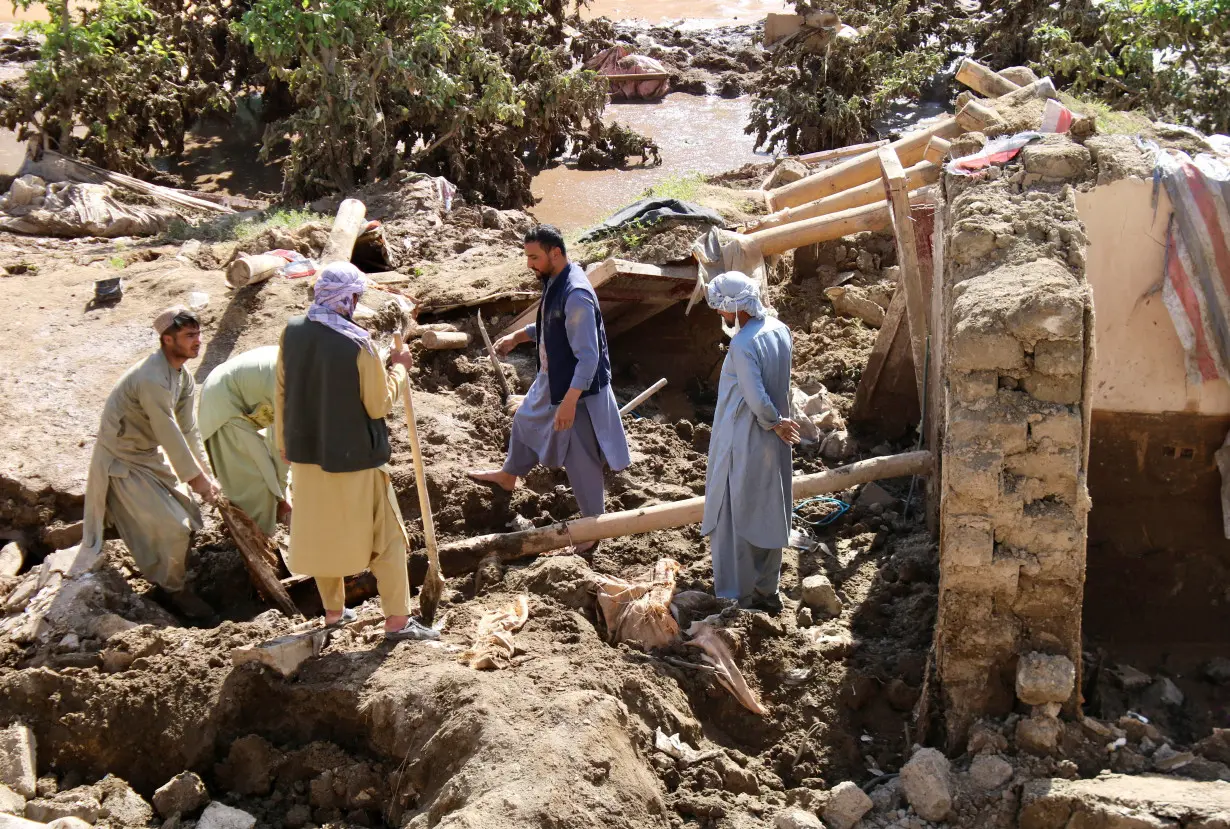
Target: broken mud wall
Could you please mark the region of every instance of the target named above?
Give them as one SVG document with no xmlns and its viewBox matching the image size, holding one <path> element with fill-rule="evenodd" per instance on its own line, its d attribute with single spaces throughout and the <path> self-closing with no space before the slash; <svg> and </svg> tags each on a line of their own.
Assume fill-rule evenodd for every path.
<svg viewBox="0 0 1230 829">
<path fill-rule="evenodd" d="M 1155 207 L 1151 163 L 1128 136 L 1097 136 L 1087 142 L 1097 167 L 1096 186 L 1077 193 L 1077 206 L 1089 239 L 1087 275 L 1096 311 L 1089 484 L 1093 507 L 1089 517 L 1089 571 L 1084 620 L 1089 637 L 1100 644 L 1175 643 L 1217 645 L 1230 639 L 1230 608 L 1225 589 L 1230 580 L 1230 542 L 1224 537 L 1220 499 L 1221 478 L 1214 457 L 1230 428 L 1230 385 L 1221 380 L 1195 384 L 1188 379 L 1184 352 L 1162 298 L 1161 288 L 1171 204 L 1164 188 L 1158 188 Z"/>
<path fill-rule="evenodd" d="M 935 640 L 936 662 L 950 745 L 958 745 L 976 716 L 1008 713 L 1022 684 L 1016 673 L 1023 656 L 1040 653 L 1070 679 L 1041 693 L 1025 693 L 1027 703 L 1036 706 L 1032 727 L 1054 730 L 1059 703 L 1076 704 L 1081 650 L 1081 605 L 1085 572 L 1086 487 L 1085 478 L 1087 358 L 1093 333 L 1088 288 L 1084 275 L 1086 238 L 1078 215 L 1074 185 L 1088 174 L 1090 151 L 1062 136 L 1053 136 L 1026 148 L 1015 162 L 980 179 L 944 176 L 937 264 L 941 269 L 942 386 L 944 419 L 940 502 L 941 580 Z"/>
</svg>

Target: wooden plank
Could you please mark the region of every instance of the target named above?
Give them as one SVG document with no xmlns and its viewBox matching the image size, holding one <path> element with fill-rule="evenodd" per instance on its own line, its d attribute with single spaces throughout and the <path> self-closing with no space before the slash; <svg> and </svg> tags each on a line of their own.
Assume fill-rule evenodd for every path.
<svg viewBox="0 0 1230 829">
<path fill-rule="evenodd" d="M 652 302 L 638 303 L 636 307 L 623 314 L 615 320 L 605 322 L 608 339 L 612 339 L 654 317 L 676 304 L 678 301 L 667 301 L 663 302 Z"/>
<path fill-rule="evenodd" d="M 921 411 L 925 409 L 923 369 L 924 365 L 925 340 L 928 334 L 927 308 L 923 290 L 905 172 L 895 151 L 890 146 L 879 150 L 881 175 L 889 205 L 901 273 L 901 283 L 906 295 L 906 314 L 910 327 L 911 352 L 913 356 Z"/>
</svg>

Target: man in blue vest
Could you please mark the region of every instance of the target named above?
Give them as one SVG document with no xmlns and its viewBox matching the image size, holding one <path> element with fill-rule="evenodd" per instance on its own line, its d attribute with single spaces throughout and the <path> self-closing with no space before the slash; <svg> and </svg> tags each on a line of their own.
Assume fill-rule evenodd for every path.
<svg viewBox="0 0 1230 829">
<path fill-rule="evenodd" d="M 503 356 L 523 342 L 536 342 L 538 374 L 514 417 L 507 457 L 502 469 L 469 472 L 470 478 L 511 490 L 537 464 L 565 468 L 582 514 L 590 517 L 604 513 L 603 463 L 616 472 L 630 465 L 628 444 L 610 382 L 611 371 L 604 325 L 597 296 L 582 269 L 568 260 L 564 240 L 556 227 L 542 224 L 528 232 L 523 243 L 528 265 L 545 284 L 536 322 L 497 340 L 494 347 Z M 575 546 L 578 553 L 592 549 L 595 541 Z"/>
</svg>

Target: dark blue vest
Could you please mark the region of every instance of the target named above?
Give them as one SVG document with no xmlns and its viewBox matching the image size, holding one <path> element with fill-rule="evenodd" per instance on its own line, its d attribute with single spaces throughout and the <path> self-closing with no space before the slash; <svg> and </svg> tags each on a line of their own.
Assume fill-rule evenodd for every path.
<svg viewBox="0 0 1230 829">
<path fill-rule="evenodd" d="M 571 262 L 545 291 L 537 313 L 537 331 L 539 340 L 545 344 L 548 363 L 548 376 L 552 405 L 559 405 L 570 387 L 578 361 L 568 341 L 565 320 L 565 307 L 568 296 L 575 291 L 584 291 L 592 297 L 596 308 L 595 315 L 599 353 L 599 362 L 591 386 L 582 393 L 582 397 L 592 396 L 610 383 L 611 371 L 604 325 L 596 294 L 581 268 Z"/>
</svg>

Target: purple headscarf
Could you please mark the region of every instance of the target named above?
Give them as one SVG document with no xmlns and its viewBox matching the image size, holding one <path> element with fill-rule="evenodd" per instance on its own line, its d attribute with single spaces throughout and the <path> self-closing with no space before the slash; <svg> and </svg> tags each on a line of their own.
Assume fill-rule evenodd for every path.
<svg viewBox="0 0 1230 829">
<path fill-rule="evenodd" d="M 308 311 L 307 318 L 324 325 L 345 336 L 375 356 L 375 348 L 368 331 L 352 321 L 351 317 L 357 304 L 358 297 L 366 290 L 367 281 L 363 273 L 351 263 L 338 261 L 328 264 L 323 268 L 314 286 L 314 301 Z"/>
</svg>

